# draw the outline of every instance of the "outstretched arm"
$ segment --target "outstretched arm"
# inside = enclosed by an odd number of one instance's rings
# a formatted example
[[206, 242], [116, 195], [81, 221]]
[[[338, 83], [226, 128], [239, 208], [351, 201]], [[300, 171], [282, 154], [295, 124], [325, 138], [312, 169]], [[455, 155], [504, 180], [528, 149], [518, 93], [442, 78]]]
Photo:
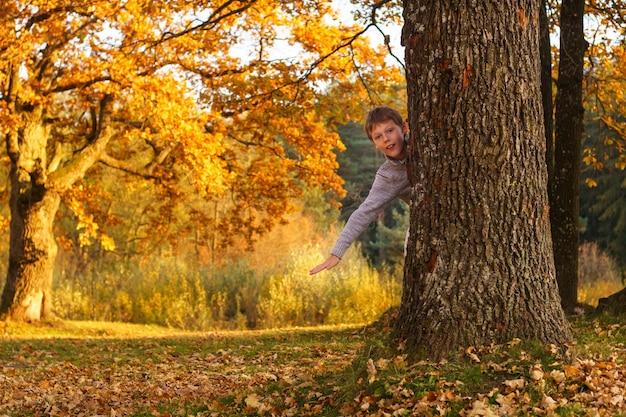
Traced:
[[336, 266], [341, 260], [342, 259], [335, 255], [330, 255], [328, 259], [321, 264], [310, 270], [310, 275], [316, 274], [321, 271], [327, 269], [325, 270], [329, 270]]

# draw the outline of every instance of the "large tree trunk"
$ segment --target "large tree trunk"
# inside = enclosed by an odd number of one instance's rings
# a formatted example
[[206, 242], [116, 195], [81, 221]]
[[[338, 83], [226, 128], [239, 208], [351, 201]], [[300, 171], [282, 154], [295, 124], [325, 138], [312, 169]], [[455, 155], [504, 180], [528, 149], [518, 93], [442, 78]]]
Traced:
[[108, 108], [111, 102], [110, 97], [106, 95], [100, 102], [99, 116], [93, 116], [94, 130], [90, 142], [61, 165], [62, 147], [58, 146], [52, 158], [48, 159], [48, 149], [53, 147], [51, 143], [51, 130], [44, 105], [36, 105], [20, 99], [19, 94], [21, 90], [19, 70], [20, 66], [16, 63], [9, 68], [10, 87], [7, 93], [7, 109], [19, 123], [17, 128], [10, 129], [5, 138], [8, 155], [11, 161], [10, 181], [11, 187], [11, 210], [9, 266], [0, 304], [0, 319], [19, 321], [36, 321], [50, 317], [52, 312], [52, 279], [57, 247], [53, 231], [55, 216], [59, 206], [61, 193], [66, 191], [92, 167], [104, 153], [114, 131], [109, 125], [110, 119]]
[[11, 174], [12, 179], [10, 245], [9, 267], [5, 286], [0, 307], [0, 316], [4, 319], [19, 321], [36, 321], [52, 317], [52, 280], [54, 263], [57, 252], [57, 246], [53, 232], [53, 223], [60, 200], [59, 194], [31, 188], [31, 193], [20, 194], [15, 183], [15, 173]]
[[555, 262], [558, 282], [563, 308], [567, 311], [573, 310], [577, 303], [579, 227], [579, 198], [581, 153], [584, 109], [582, 103], [583, 63], [586, 44], [583, 35], [584, 0], [563, 0], [561, 8], [560, 27], [560, 53], [558, 77], [558, 88], [555, 103], [555, 158], [553, 198], [551, 202], [551, 220]]
[[22, 113], [26, 122], [23, 129], [7, 134], [7, 151], [11, 159], [10, 183], [11, 187], [10, 208], [11, 212], [9, 266], [0, 306], [0, 318], [18, 321], [36, 321], [50, 316], [52, 311], [52, 276], [57, 247], [53, 232], [53, 224], [60, 200], [58, 193], [47, 189], [47, 159], [46, 146], [50, 132], [45, 124], [43, 111], [36, 108]]
[[561, 345], [571, 339], [571, 333], [560, 303], [552, 253], [547, 192], [544, 131], [540, 88], [539, 27], [540, 0], [468, 1], [443, 1], [405, 0], [403, 38], [406, 52], [409, 122], [411, 129], [410, 160], [414, 183], [411, 205], [410, 237], [406, 262], [401, 305], [395, 335], [404, 340], [409, 352], [440, 358], [458, 347], [504, 342], [517, 338]]

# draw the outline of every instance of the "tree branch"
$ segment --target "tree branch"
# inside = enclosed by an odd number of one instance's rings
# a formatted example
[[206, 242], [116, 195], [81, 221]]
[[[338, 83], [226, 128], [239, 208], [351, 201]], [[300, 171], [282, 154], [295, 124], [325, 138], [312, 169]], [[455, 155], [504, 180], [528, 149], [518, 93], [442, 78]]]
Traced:
[[152, 174], [151, 170], [144, 168], [138, 167], [126, 161], [121, 160], [114, 158], [104, 152], [99, 158], [99, 162], [101, 162], [108, 167], [116, 169], [135, 175], [146, 178], [156, 178]]

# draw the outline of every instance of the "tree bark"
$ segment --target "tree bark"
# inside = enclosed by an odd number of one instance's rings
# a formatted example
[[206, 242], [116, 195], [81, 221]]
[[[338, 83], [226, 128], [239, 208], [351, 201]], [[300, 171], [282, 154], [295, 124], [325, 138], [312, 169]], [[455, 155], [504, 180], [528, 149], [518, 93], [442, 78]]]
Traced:
[[17, 321], [35, 321], [51, 317], [52, 307], [52, 276], [57, 247], [53, 232], [53, 223], [60, 201], [59, 194], [46, 188], [47, 159], [46, 144], [50, 133], [44, 122], [44, 115], [41, 108], [30, 109], [20, 110], [25, 120], [24, 128], [19, 131], [7, 134], [7, 151], [11, 160], [10, 180], [11, 188], [10, 208], [11, 212], [9, 264], [5, 286], [3, 290], [0, 308], [0, 318]]
[[75, 182], [84, 177], [86, 171], [96, 163], [105, 151], [107, 144], [113, 135], [113, 130], [108, 125], [108, 99], [101, 100], [101, 117], [93, 123], [100, 123], [93, 141], [72, 156], [70, 160], [61, 167], [55, 157], [48, 163], [47, 151], [50, 140], [50, 128], [46, 121], [46, 113], [43, 107], [21, 102], [18, 98], [19, 78], [16, 65], [10, 74], [12, 81], [8, 97], [8, 109], [22, 121], [21, 127], [6, 134], [7, 153], [11, 162], [10, 178], [11, 190], [10, 208], [11, 212], [9, 266], [0, 304], [0, 319], [18, 321], [36, 321], [52, 317], [52, 279], [57, 247], [53, 231], [55, 216], [59, 206], [61, 192], [68, 190]]
[[2, 295], [2, 302], [0, 306], [0, 318], [7, 320], [32, 322], [52, 317], [52, 290], [53, 268], [57, 253], [57, 246], [53, 232], [53, 224], [60, 200], [58, 193], [39, 190], [34, 187], [22, 194], [18, 190], [24, 190], [24, 187], [15, 186], [17, 173], [12, 170], [11, 177], [11, 215], [9, 264], [6, 283]]
[[561, 345], [572, 339], [569, 327], [560, 304], [553, 260], [548, 207], [544, 128], [540, 87], [539, 26], [540, 0], [470, 1], [443, 1], [405, 0], [403, 40], [406, 50], [409, 125], [411, 129], [410, 162], [414, 186], [412, 191], [410, 233], [403, 285], [403, 295], [395, 332], [410, 353], [437, 359], [458, 348], [504, 342], [517, 338]]
[[551, 202], [551, 220], [555, 262], [558, 282], [563, 308], [569, 312], [577, 305], [578, 272], [579, 218], [579, 203], [581, 148], [584, 110], [582, 102], [583, 64], [586, 43], [583, 36], [583, 24], [584, 0], [563, 0], [561, 8], [560, 27], [560, 54], [558, 76], [558, 88], [555, 103], [555, 158], [553, 198]]
[[541, 73], [541, 89], [543, 108], [544, 127], [546, 146], [546, 162], [548, 174], [548, 197], [550, 205], [552, 205], [553, 197], [554, 169], [554, 120], [552, 70], [552, 60], [549, 23], [547, 13], [547, 4], [546, 0], [542, 0], [542, 6], [540, 10], [539, 24], [540, 26], [540, 51]]

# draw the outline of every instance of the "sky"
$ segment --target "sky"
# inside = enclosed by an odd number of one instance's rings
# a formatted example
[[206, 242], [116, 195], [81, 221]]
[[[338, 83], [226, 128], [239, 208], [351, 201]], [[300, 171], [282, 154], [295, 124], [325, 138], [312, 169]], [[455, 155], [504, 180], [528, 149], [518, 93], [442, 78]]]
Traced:
[[[401, 44], [401, 25], [396, 25], [392, 26], [386, 26], [381, 29], [390, 36], [390, 45], [395, 56], [400, 60], [404, 61], [404, 48]], [[290, 45], [285, 41], [277, 40], [272, 52], [277, 59], [298, 60], [298, 48]], [[339, 13], [339, 23], [349, 24], [353, 24], [354, 20], [352, 14], [354, 7], [349, 0], [333, 0], [333, 6]], [[245, 61], [253, 58], [255, 39], [244, 40], [239, 45], [231, 50], [231, 56], [236, 57]], [[383, 35], [374, 28], [370, 28], [366, 35], [374, 45], [383, 45], [385, 39]], [[393, 57], [389, 57], [389, 64], [398, 65], [398, 62]], [[333, 24], [330, 20], [328, 24]]]

